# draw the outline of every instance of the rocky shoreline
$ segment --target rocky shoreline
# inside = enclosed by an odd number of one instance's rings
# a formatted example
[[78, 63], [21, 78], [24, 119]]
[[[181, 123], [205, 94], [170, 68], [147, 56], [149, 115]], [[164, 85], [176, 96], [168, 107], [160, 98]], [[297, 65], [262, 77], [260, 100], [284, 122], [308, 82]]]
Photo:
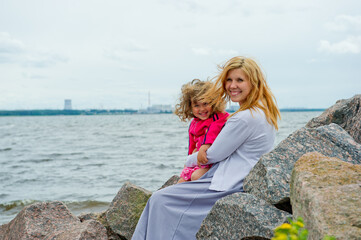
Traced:
[[[320, 239], [325, 235], [332, 235], [339, 239], [361, 239], [361, 99], [361, 95], [357, 95], [352, 98], [338, 101], [319, 116], [308, 122], [306, 126], [292, 133], [271, 152], [262, 156], [260, 160], [245, 179], [244, 185], [245, 193], [236, 193], [219, 200], [204, 220], [197, 234], [197, 239], [270, 239], [273, 235], [273, 229], [284, 222], [290, 217], [302, 217], [309, 232], [309, 239]], [[99, 213], [92, 213], [76, 216], [60, 201], [36, 203], [25, 207], [11, 222], [0, 226], [0, 240], [21, 239], [71, 239], [130, 240], [138, 220], [151, 192], [128, 182], [123, 185], [106, 211]], [[172, 176], [161, 188], [176, 184], [178, 176]]]

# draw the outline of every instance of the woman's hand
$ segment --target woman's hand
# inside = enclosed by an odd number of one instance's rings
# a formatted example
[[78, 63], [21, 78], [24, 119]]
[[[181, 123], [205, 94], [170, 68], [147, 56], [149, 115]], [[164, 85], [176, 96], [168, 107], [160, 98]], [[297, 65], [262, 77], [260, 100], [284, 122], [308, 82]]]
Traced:
[[208, 150], [211, 145], [209, 144], [205, 144], [201, 146], [198, 152], [197, 161], [198, 166], [200, 167], [200, 166], [208, 163], [208, 161], [206, 151]]

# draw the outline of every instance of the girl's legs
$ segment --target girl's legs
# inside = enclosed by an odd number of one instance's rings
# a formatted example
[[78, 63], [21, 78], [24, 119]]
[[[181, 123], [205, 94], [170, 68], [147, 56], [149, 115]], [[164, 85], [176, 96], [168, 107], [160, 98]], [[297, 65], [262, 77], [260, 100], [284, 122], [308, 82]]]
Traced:
[[180, 183], [187, 182], [185, 179], [181, 178], [180, 178], [177, 183], [177, 184]]
[[205, 174], [209, 169], [210, 168], [200, 168], [196, 170], [192, 173], [191, 177], [191, 181], [193, 181], [197, 180]]

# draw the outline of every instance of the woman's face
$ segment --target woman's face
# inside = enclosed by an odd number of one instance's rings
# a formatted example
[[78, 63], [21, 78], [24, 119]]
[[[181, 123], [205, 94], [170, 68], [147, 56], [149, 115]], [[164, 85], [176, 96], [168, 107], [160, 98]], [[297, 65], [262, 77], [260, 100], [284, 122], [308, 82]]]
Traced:
[[229, 96], [232, 102], [237, 102], [241, 105], [245, 101], [251, 90], [252, 86], [248, 78], [242, 69], [238, 68], [239, 69], [233, 69], [229, 71], [226, 78], [226, 82], [225, 86], [227, 93]]

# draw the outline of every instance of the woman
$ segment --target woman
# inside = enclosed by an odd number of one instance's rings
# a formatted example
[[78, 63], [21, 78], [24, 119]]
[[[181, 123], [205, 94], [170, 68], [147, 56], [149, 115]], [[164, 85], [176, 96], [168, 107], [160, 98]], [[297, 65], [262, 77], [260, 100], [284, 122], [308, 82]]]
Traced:
[[204, 101], [209, 102], [216, 95], [215, 103], [221, 103], [223, 99], [239, 103], [240, 109], [230, 116], [221, 132], [211, 146], [204, 145], [198, 152], [188, 156], [186, 166], [191, 167], [203, 164], [214, 164], [200, 180], [178, 184], [155, 192], [149, 200], [143, 212], [133, 236], [132, 240], [175, 240], [194, 239], [197, 232], [202, 222], [216, 201], [232, 193], [243, 191], [243, 180], [262, 155], [270, 151], [273, 147], [277, 125], [277, 121], [281, 116], [275, 103], [275, 99], [266, 82], [263, 73], [254, 60], [243, 57], [233, 57], [223, 66], [214, 86], [204, 97]]

